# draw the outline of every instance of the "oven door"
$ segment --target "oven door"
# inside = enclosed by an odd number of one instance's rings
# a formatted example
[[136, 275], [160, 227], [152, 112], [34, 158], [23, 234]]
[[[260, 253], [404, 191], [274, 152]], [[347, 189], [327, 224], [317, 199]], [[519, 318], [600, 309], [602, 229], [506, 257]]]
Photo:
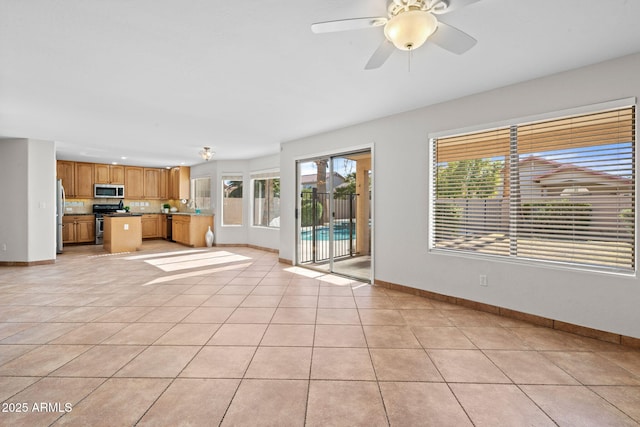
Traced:
[[103, 244], [104, 228], [104, 219], [102, 215], [96, 215], [95, 236], [95, 244], [99, 245]]

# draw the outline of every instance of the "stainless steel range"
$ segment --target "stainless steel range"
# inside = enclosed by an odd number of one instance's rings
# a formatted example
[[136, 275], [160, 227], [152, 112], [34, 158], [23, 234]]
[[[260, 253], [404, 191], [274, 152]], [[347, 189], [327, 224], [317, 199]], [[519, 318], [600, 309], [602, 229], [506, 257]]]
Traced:
[[120, 205], [118, 204], [93, 204], [93, 212], [95, 215], [95, 223], [96, 221], [95, 230], [95, 244], [99, 245], [103, 245], [104, 227], [104, 215], [106, 214], [115, 213], [119, 209]]

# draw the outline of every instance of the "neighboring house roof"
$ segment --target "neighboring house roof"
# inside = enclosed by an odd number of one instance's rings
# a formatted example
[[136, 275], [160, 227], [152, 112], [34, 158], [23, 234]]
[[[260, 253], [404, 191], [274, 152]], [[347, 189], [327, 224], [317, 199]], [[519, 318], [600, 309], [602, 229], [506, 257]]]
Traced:
[[534, 182], [542, 183], [547, 182], [554, 181], [558, 182], [571, 180], [582, 183], [596, 183], [602, 185], [610, 184], [615, 185], [619, 185], [623, 184], [628, 185], [633, 182], [629, 179], [612, 174], [585, 167], [578, 166], [570, 163], [562, 163], [547, 159], [535, 156], [531, 156], [518, 162], [521, 164], [529, 162], [541, 163], [552, 167], [553, 169], [533, 178]]
[[[302, 175], [300, 181], [301, 184], [313, 184], [317, 182], [317, 174], [305, 174], [307, 175]], [[334, 178], [344, 181], [345, 178], [340, 174], [336, 172], [333, 173]], [[326, 177], [329, 178], [329, 173], [327, 173]]]

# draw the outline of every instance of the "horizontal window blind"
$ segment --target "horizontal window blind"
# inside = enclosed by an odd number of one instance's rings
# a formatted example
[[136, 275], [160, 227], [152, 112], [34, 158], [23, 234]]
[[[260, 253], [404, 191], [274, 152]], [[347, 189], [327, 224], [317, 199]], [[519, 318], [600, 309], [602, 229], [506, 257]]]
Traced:
[[274, 171], [256, 172], [251, 173], [251, 179], [268, 179], [279, 178], [280, 174], [280, 171], [276, 170], [272, 170]]
[[476, 252], [508, 255], [508, 242], [505, 238], [508, 232], [508, 211], [504, 210], [509, 207], [505, 202], [505, 167], [509, 154], [509, 127], [460, 136], [438, 139], [435, 145], [435, 154], [436, 164], [434, 168], [435, 196], [435, 247], [463, 249]]
[[432, 247], [458, 251], [482, 253], [627, 271], [635, 271], [635, 108], [628, 108], [518, 125], [505, 128], [434, 140], [434, 170]]

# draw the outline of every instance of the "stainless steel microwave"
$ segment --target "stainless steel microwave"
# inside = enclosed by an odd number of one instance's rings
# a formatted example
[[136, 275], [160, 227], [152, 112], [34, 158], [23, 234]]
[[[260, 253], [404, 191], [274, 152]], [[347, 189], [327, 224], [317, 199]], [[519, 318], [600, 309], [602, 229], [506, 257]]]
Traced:
[[124, 185], [104, 184], [94, 184], [94, 198], [115, 198], [124, 199]]

